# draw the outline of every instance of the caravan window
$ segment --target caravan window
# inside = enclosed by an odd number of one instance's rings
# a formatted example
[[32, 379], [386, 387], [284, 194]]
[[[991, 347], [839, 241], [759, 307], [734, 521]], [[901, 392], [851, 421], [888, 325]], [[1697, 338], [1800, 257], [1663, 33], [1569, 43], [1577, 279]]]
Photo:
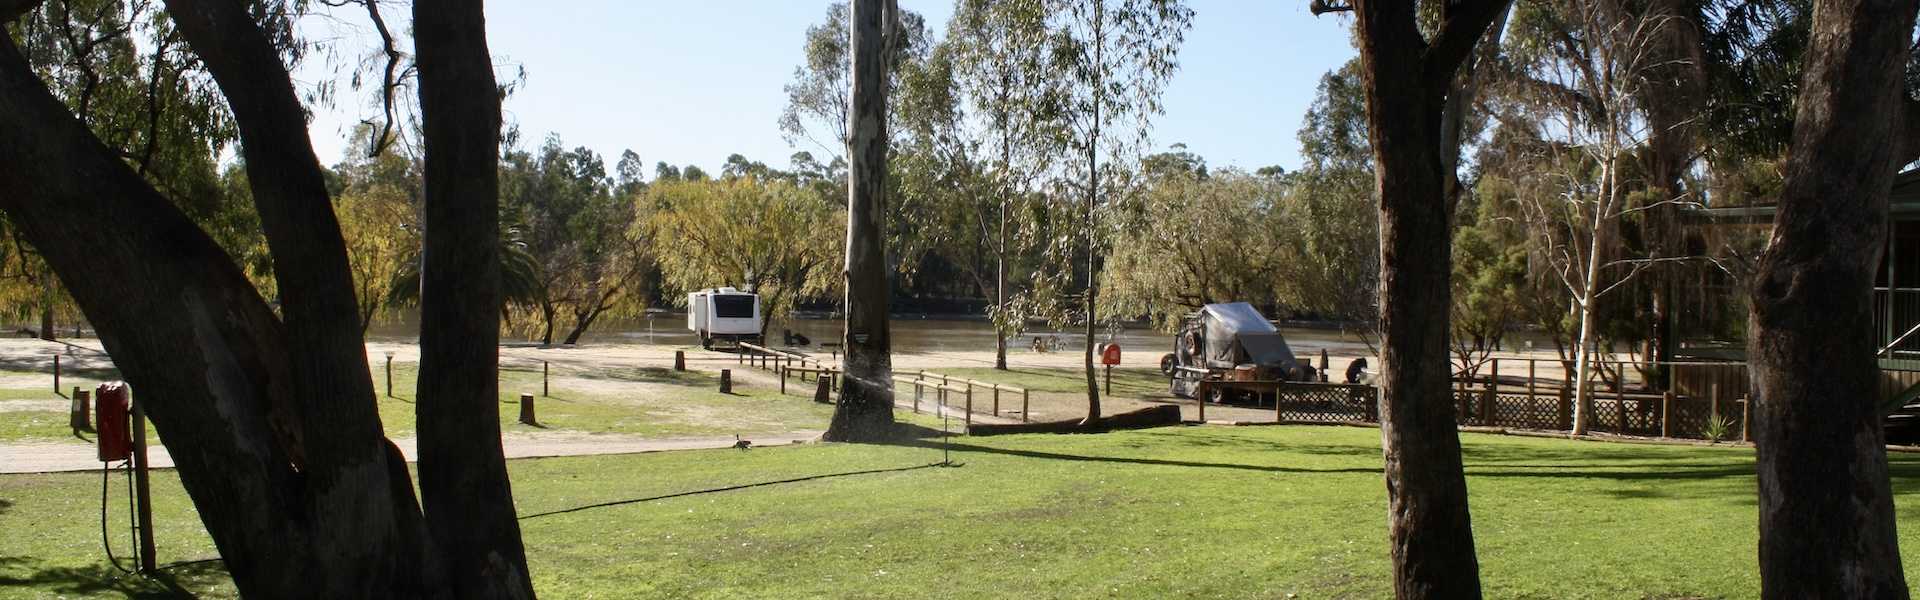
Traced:
[[750, 295], [713, 295], [714, 316], [720, 318], [754, 318], [755, 297]]

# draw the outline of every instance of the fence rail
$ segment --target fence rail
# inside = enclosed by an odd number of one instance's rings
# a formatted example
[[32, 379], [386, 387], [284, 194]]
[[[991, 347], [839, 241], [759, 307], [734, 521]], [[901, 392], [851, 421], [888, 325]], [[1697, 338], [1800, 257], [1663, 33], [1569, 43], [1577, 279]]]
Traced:
[[[1604, 365], [1617, 370], [1615, 380], [1594, 385], [1586, 407], [1588, 431], [1627, 435], [1701, 439], [1746, 440], [1750, 434], [1744, 363], [1660, 363], [1665, 372], [1646, 368], [1649, 364], [1610, 360]], [[1451, 396], [1457, 425], [1559, 431], [1571, 431], [1577, 410], [1573, 390], [1566, 379], [1518, 378], [1497, 363], [1488, 376], [1456, 381]], [[1232, 388], [1259, 393], [1261, 408], [1271, 398], [1274, 420], [1284, 422], [1378, 422], [1377, 389], [1372, 385], [1265, 381], [1231, 383]], [[1675, 386], [1669, 391], [1656, 393], [1646, 386], [1635, 390], [1636, 377], [1622, 377], [1617, 374], [1635, 371], [1670, 375]], [[1559, 362], [1506, 359], [1508, 368], [1521, 361], [1531, 376], [1541, 370], [1535, 362]], [[1201, 420], [1205, 419], [1206, 401], [1199, 402]]]

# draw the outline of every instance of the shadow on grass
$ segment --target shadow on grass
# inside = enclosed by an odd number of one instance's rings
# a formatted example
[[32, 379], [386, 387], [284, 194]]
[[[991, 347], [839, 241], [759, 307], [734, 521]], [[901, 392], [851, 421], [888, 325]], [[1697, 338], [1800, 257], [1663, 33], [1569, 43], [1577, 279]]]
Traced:
[[[53, 355], [43, 355], [21, 356], [12, 356], [0, 357], [0, 371], [10, 371], [52, 374]], [[75, 378], [105, 381], [115, 380], [123, 378], [118, 369], [111, 366], [78, 366], [69, 361], [63, 361], [61, 368], [62, 378]]]
[[566, 374], [567, 376], [585, 379], [604, 380], [639, 383], [690, 384], [706, 378], [693, 371], [676, 372], [666, 367], [631, 367], [632, 368], [596, 369]]
[[217, 559], [186, 562], [163, 566], [155, 573], [144, 575], [126, 573], [109, 564], [99, 563], [83, 567], [50, 567], [35, 569], [24, 559], [0, 557], [0, 592], [14, 587], [31, 593], [67, 595], [118, 595], [135, 599], [190, 598], [198, 597], [188, 587], [207, 587], [229, 578], [223, 562]]
[[943, 444], [950, 450], [958, 452], [972, 452], [1041, 459], [1144, 465], [1241, 470], [1274, 473], [1324, 473], [1328, 474], [1355, 473], [1379, 474], [1383, 471], [1377, 467], [1331, 468], [1325, 469], [1243, 464], [1237, 463], [1190, 461], [1149, 458], [1083, 455], [993, 447], [962, 443], [943, 442], [935, 440], [916, 440], [908, 445], [936, 449], [940, 449]]
[[675, 498], [716, 493], [802, 482], [872, 474], [903, 472], [951, 465], [937, 462], [905, 467], [885, 468], [817, 475], [728, 486], [638, 498], [597, 503], [568, 508], [525, 515], [518, 518], [522, 521], [541, 517], [584, 511], [592, 509], [628, 505]]

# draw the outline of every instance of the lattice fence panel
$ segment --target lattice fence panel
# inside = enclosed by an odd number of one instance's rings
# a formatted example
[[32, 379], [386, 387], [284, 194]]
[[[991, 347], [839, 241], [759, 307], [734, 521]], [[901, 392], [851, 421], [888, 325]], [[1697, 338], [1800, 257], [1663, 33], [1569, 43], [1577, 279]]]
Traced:
[[1335, 422], [1371, 420], [1372, 412], [1370, 408], [1377, 398], [1372, 386], [1337, 384], [1310, 384], [1303, 383], [1282, 385], [1275, 390], [1276, 412], [1281, 420]]

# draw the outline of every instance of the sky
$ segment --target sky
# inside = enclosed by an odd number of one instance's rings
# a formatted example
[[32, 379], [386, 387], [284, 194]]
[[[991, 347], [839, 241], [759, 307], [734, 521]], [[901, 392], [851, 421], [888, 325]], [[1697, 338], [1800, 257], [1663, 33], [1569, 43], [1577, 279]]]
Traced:
[[[790, 0], [598, 1], [492, 0], [486, 4], [489, 44], [503, 80], [524, 72], [524, 82], [503, 106], [507, 122], [519, 126], [524, 146], [537, 146], [550, 133], [559, 135], [566, 146], [587, 146], [604, 156], [610, 170], [623, 150], [632, 149], [646, 163], [696, 164], [712, 173], [733, 152], [783, 169], [796, 149], [782, 138], [776, 122], [787, 100], [782, 89], [801, 60], [805, 27], [824, 20], [828, 2]], [[1292, 169], [1299, 165], [1297, 131], [1321, 76], [1356, 55], [1349, 41], [1350, 18], [1311, 16], [1302, 0], [1188, 0], [1196, 15], [1179, 55], [1181, 66], [1164, 91], [1164, 114], [1155, 118], [1151, 138], [1156, 151], [1181, 142], [1212, 165], [1251, 168], [1277, 164]], [[377, 113], [366, 95], [356, 96], [341, 82], [336, 102], [315, 107], [311, 129], [317, 154], [328, 165], [341, 160], [352, 125]], [[303, 34], [334, 41], [339, 54], [349, 56], [372, 49], [374, 39], [363, 14], [352, 7], [310, 17], [301, 24]], [[899, 0], [902, 8], [922, 14], [937, 37], [952, 12], [952, 0]], [[307, 88], [349, 76], [316, 57], [296, 71], [296, 84]]]

